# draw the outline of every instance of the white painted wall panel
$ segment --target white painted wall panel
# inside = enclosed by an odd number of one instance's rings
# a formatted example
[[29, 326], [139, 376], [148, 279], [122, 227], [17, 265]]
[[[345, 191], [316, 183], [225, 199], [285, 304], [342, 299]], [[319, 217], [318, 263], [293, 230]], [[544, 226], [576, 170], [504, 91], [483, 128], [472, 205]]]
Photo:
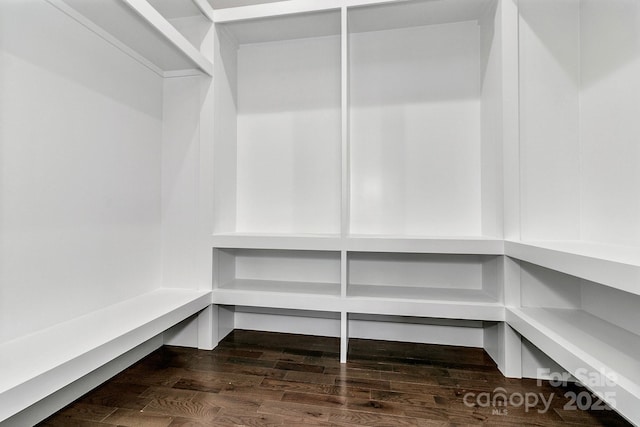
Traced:
[[241, 279], [291, 281], [336, 283], [340, 283], [340, 254], [336, 252], [300, 251], [256, 250], [237, 250], [235, 260], [235, 277]]
[[483, 289], [483, 266], [486, 258], [481, 256], [465, 255], [448, 256], [444, 255], [360, 253], [349, 253], [349, 284], [382, 285], [387, 286], [408, 286], [465, 289]]
[[423, 235], [481, 235], [480, 50], [479, 26], [476, 21], [384, 31], [350, 34], [350, 78], [351, 232], [357, 234]]
[[237, 231], [250, 232], [300, 233], [340, 233], [341, 126], [340, 97], [340, 38], [334, 36], [240, 46], [238, 53], [237, 207]]
[[33, 2], [2, 2], [0, 9], [0, 235], [0, 341], [4, 341], [94, 310], [160, 286], [160, 151], [162, 107], [162, 84], [160, 78], [47, 3]]
[[581, 206], [581, 232], [584, 240], [616, 244], [640, 245], [640, 154], [638, 108], [640, 104], [640, 13], [640, 3], [633, 0], [616, 0], [604, 2], [597, 0], [582, 0], [580, 12], [581, 32], [581, 96], [580, 103], [581, 179], [580, 186]]
[[185, 288], [194, 288], [197, 282], [198, 205], [200, 134], [200, 103], [201, 77], [172, 78], [164, 81], [164, 98], [162, 148], [162, 201], [163, 223], [163, 283], [164, 287]]
[[580, 171], [578, 121], [579, 113], [580, 53], [579, 0], [560, 1], [550, 0], [524, 0], [519, 3], [520, 16], [520, 125], [521, 169], [522, 239], [527, 240], [566, 240], [579, 238], [579, 181]]

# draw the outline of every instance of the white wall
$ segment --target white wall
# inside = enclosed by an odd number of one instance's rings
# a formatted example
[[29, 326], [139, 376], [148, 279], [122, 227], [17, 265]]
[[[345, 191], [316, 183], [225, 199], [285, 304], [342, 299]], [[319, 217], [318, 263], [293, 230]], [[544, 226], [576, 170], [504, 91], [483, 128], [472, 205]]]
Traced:
[[466, 22], [349, 34], [350, 111], [351, 213], [350, 231], [355, 234], [429, 235], [481, 235], [481, 186], [480, 36], [477, 22]]
[[560, 2], [553, 0], [524, 0], [519, 3], [521, 18], [520, 23], [522, 192], [522, 226], [524, 239], [572, 240], [577, 239], [607, 244], [637, 245], [640, 241], [640, 198], [636, 192], [640, 182], [640, 148], [637, 137], [640, 133], [640, 122], [637, 118], [637, 106], [640, 101], [640, 84], [637, 78], [640, 71], [640, 4], [633, 0], [568, 0]]
[[247, 232], [303, 233], [340, 233], [340, 219], [341, 116], [340, 107], [340, 37], [332, 36], [241, 45], [238, 51], [237, 208], [237, 230]]
[[0, 342], [94, 310], [160, 286], [160, 157], [162, 124], [162, 82], [160, 78], [44, 1], [4, 1], [0, 6]]
[[583, 239], [616, 244], [640, 245], [640, 195], [636, 192], [640, 185], [640, 156], [638, 108], [640, 102], [640, 2], [633, 0], [582, 0], [580, 12], [581, 34], [581, 93], [580, 104], [581, 180], [580, 185], [581, 207], [581, 230]]
[[163, 286], [174, 288], [193, 288], [197, 281], [198, 263], [198, 205], [200, 138], [200, 117], [201, 77], [167, 78], [164, 82], [164, 97], [162, 147], [162, 247]]
[[579, 176], [580, 172], [578, 123], [579, 115], [580, 53], [579, 0], [560, 1], [552, 0], [524, 0], [519, 2], [520, 20], [520, 106], [521, 194], [522, 212], [521, 223], [523, 239], [569, 240], [579, 238]]

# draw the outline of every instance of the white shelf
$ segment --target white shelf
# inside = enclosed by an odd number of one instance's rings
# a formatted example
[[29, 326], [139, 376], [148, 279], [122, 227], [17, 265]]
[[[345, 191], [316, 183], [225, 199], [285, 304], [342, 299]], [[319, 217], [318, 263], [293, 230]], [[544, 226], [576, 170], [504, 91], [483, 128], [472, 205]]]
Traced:
[[502, 239], [479, 237], [440, 237], [367, 235], [350, 235], [346, 242], [346, 250], [368, 252], [396, 252], [419, 253], [460, 254], [499, 255], [504, 254], [504, 245]]
[[416, 253], [451, 254], [488, 255], [504, 255], [504, 243], [502, 239], [481, 237], [439, 237], [417, 236], [363, 235], [351, 235], [343, 239], [337, 234], [281, 234], [259, 233], [244, 233], [234, 232], [213, 234], [211, 240], [212, 247], [217, 248], [303, 250], [325, 250], [332, 251], [343, 250], [355, 252], [393, 252]]
[[356, 285], [351, 285], [348, 298], [340, 298], [340, 284], [325, 283], [291, 282], [264, 280], [237, 280], [213, 291], [213, 304], [290, 309], [359, 313], [363, 314], [460, 319], [494, 321], [504, 321], [504, 306], [482, 290], [474, 290]]
[[355, 285], [348, 285], [347, 311], [358, 313], [426, 317], [475, 320], [504, 321], [504, 306], [493, 297], [482, 290], [434, 288], [403, 286]]
[[614, 392], [616, 403], [611, 403], [618, 411], [634, 423], [640, 423], [640, 408], [637, 403], [640, 398], [640, 363], [637, 358], [640, 353], [640, 336], [605, 321], [582, 310], [537, 308], [507, 308], [506, 321], [536, 346], [574, 375], [578, 376], [582, 372], [582, 378], [589, 374], [602, 373], [615, 375], [617, 386], [592, 385], [588, 388], [603, 397], [606, 392]]
[[0, 380], [0, 421], [26, 408], [148, 340], [190, 316], [207, 307], [211, 302], [210, 291], [202, 291], [171, 289], [161, 289], [128, 300], [0, 345], [0, 364], [3, 368], [3, 374]]
[[195, 47], [152, 6], [145, 0], [88, 1], [84, 0], [47, 0], [48, 2], [162, 76], [170, 76], [194, 74], [193, 70], [197, 70], [211, 76], [213, 72], [213, 64]]
[[336, 251], [341, 249], [342, 243], [339, 235], [286, 234], [269, 234], [247, 233], [221, 233], [212, 235], [212, 246], [216, 248], [270, 249], [289, 250], [323, 250]]
[[525, 242], [505, 241], [505, 255], [547, 268], [606, 285], [617, 289], [636, 294], [640, 294], [640, 248], [608, 245], [577, 241], [539, 242]]
[[340, 311], [340, 284], [334, 283], [297, 282], [290, 281], [268, 280], [234, 279], [213, 291], [213, 304], [245, 306], [278, 308], [308, 310], [335, 311]]
[[217, 289], [222, 290], [256, 292], [260, 292], [292, 294], [305, 294], [331, 296], [340, 296], [340, 285], [336, 283], [297, 282], [291, 281], [265, 280], [245, 279], [235, 279]]

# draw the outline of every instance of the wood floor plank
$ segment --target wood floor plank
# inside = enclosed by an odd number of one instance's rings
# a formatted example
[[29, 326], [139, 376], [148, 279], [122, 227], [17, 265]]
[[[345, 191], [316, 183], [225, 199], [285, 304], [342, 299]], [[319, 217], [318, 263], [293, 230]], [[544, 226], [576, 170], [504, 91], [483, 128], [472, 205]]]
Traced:
[[137, 410], [143, 409], [152, 399], [139, 396], [149, 387], [145, 385], [121, 383], [115, 382], [109, 382], [97, 388], [90, 393], [81, 398], [80, 402], [85, 403], [103, 406], [111, 408], [121, 408]]
[[212, 421], [221, 408], [205, 400], [201, 399], [193, 399], [185, 401], [179, 401], [163, 399], [154, 399], [141, 411], [147, 413], [164, 415], [168, 415], [172, 417], [180, 417], [204, 421]]
[[283, 378], [284, 380], [289, 381], [309, 383], [316, 384], [335, 384], [336, 376], [330, 374], [324, 373], [303, 372], [299, 371], [287, 371], [286, 375]]
[[308, 364], [288, 362], [282, 361], [278, 361], [275, 366], [276, 370], [277, 369], [288, 371], [295, 371], [309, 373], [324, 373], [324, 367], [322, 366]]
[[196, 396], [197, 392], [192, 390], [188, 390], [166, 387], [162, 387], [152, 386], [139, 395], [140, 397], [153, 399], [158, 399], [176, 402], [182, 402], [189, 401]]
[[70, 405], [60, 412], [61, 416], [79, 420], [99, 422], [103, 420], [118, 409], [114, 407], [78, 402]]
[[91, 421], [80, 419], [65, 415], [57, 415], [51, 417], [39, 424], [39, 426], [46, 427], [108, 427], [113, 425], [100, 422]]
[[106, 418], [103, 422], [107, 424], [120, 426], [151, 427], [167, 427], [172, 423], [173, 419], [171, 416], [159, 414], [151, 414], [128, 409], [118, 409]]
[[[347, 364], [339, 364], [339, 339], [331, 338], [235, 330], [212, 351], [173, 347], [163, 347], [44, 421], [41, 426], [65, 427], [146, 426], [326, 426], [340, 427], [363, 426], [423, 426], [544, 427], [631, 426], [614, 411], [572, 411], [565, 408], [567, 391], [584, 392], [576, 386], [552, 387], [546, 382], [505, 378], [483, 349], [351, 339]], [[540, 402], [529, 407], [513, 405], [495, 408], [475, 399], [480, 395], [492, 397], [500, 392], [510, 396], [535, 393], [552, 399], [546, 407]]]
[[299, 403], [275, 401], [266, 401], [258, 408], [257, 412], [260, 414], [280, 415], [300, 422], [307, 422], [328, 421], [331, 413], [331, 408], [314, 405], [307, 405]]
[[284, 393], [281, 400], [284, 402], [289, 402], [307, 405], [324, 406], [334, 408], [341, 408], [345, 406], [347, 399], [345, 396], [341, 396], [329, 394], [318, 394], [295, 392], [289, 392]]

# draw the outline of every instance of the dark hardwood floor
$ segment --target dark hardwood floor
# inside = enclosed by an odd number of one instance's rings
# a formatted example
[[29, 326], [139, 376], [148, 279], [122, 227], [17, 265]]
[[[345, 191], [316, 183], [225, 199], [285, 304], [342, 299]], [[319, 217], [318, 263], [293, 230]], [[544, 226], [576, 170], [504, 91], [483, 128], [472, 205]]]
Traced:
[[[552, 387], [546, 383], [538, 385], [535, 380], [505, 379], [482, 349], [350, 339], [349, 364], [341, 365], [338, 360], [339, 342], [334, 338], [317, 337], [235, 330], [212, 352], [173, 347], [163, 347], [43, 422], [42, 426], [273, 426], [281, 425], [348, 426], [457, 426], [474, 425], [499, 426], [630, 426], [611, 410], [583, 411], [565, 406], [572, 403], [564, 394], [568, 392], [579, 395], [585, 391], [577, 386], [566, 388]], [[508, 405], [491, 407], [488, 401], [502, 392]], [[521, 398], [529, 401], [531, 407], [523, 406]], [[583, 394], [580, 405], [588, 399]]]

